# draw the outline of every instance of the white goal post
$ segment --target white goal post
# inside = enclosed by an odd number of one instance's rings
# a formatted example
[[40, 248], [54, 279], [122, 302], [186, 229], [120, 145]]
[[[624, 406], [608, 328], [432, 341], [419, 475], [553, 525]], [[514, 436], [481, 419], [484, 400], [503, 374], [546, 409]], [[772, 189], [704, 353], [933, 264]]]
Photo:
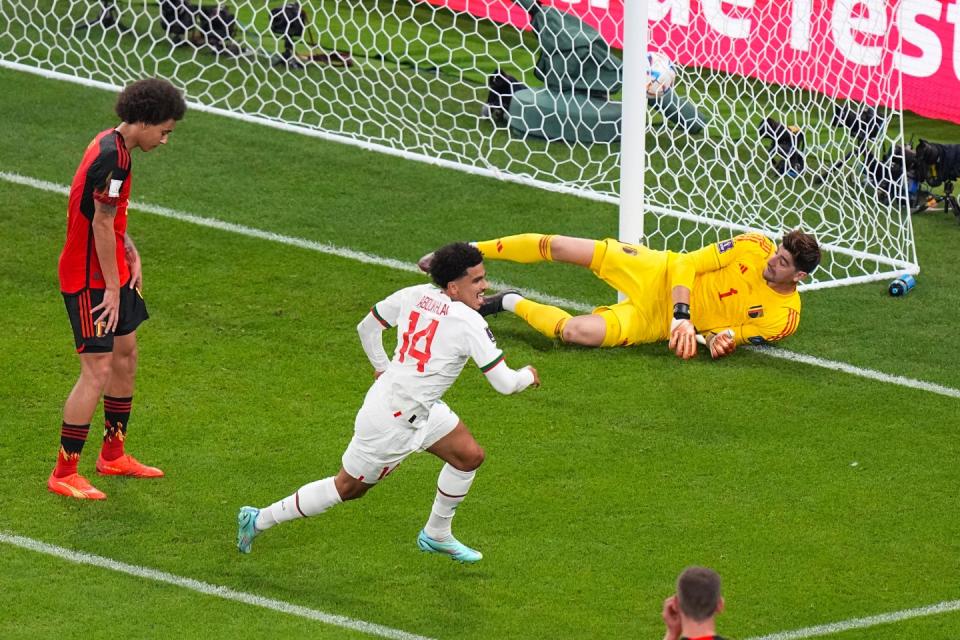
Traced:
[[[684, 249], [737, 232], [760, 231], [773, 238], [794, 227], [814, 232], [825, 251], [824, 262], [805, 289], [886, 279], [903, 272], [918, 273], [902, 153], [893, 153], [903, 146], [900, 0], [786, 0], [778, 3], [759, 0], [651, 0], [636, 4], [647, 11], [643, 24], [649, 24], [650, 49], [664, 51], [682, 67], [676, 91], [685, 91], [709, 117], [706, 136], [665, 137], [655, 121], [646, 125], [644, 179], [624, 173], [622, 185], [644, 182], [642, 207], [626, 206], [627, 186], [621, 190], [622, 216], [638, 208], [646, 213], [643, 226], [648, 243], [674, 245], [680, 235]], [[624, 42], [641, 41], [628, 21]], [[625, 81], [647, 82], [641, 72]]]
[[[742, 231], [760, 231], [774, 238], [795, 227], [814, 232], [827, 252], [808, 289], [883, 279], [919, 270], [902, 175], [904, 162], [892, 150], [903, 144], [899, 22], [901, 0], [445, 0], [315, 0], [297, 3], [280, 0], [4, 0], [0, 5], [0, 66], [113, 89], [146, 75], [167, 77], [184, 90], [192, 107], [621, 206], [619, 237], [658, 248], [689, 250]], [[667, 91], [648, 95], [647, 52], [657, 52], [674, 62]]]

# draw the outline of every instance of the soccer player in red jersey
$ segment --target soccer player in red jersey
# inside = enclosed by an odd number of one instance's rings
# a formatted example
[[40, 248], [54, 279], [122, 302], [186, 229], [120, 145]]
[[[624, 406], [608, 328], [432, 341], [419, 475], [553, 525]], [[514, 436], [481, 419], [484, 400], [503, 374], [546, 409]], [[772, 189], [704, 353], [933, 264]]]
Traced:
[[662, 615], [666, 628], [664, 640], [723, 640], [716, 632], [715, 616], [723, 611], [725, 604], [721, 593], [721, 578], [714, 570], [703, 567], [687, 567], [677, 579], [677, 592], [664, 601]]
[[162, 470], [142, 464], [123, 450], [131, 410], [137, 363], [136, 328], [149, 316], [141, 293], [142, 271], [140, 256], [126, 229], [131, 177], [131, 151], [136, 148], [145, 152], [166, 143], [177, 122], [183, 118], [187, 107], [181, 94], [169, 81], [147, 78], [130, 84], [119, 95], [115, 109], [122, 123], [97, 135], [87, 148], [73, 180], [69, 197], [66, 241], [59, 260], [59, 280], [79, 356], [81, 373], [65, 403], [57, 463], [47, 482], [50, 491], [77, 499], [102, 499], [107, 497], [76, 471], [94, 412], [102, 396], [104, 407], [104, 439], [95, 467], [102, 476], [162, 477]]

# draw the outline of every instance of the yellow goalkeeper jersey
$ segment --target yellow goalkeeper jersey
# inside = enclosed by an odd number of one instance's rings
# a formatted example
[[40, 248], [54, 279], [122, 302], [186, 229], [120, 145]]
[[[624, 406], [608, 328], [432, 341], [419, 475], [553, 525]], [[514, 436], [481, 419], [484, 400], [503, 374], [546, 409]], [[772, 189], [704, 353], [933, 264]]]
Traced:
[[700, 333], [718, 333], [726, 329], [733, 329], [737, 344], [760, 344], [780, 340], [795, 332], [799, 323], [801, 304], [799, 293], [782, 294], [772, 289], [761, 276], [768, 262], [777, 249], [775, 244], [761, 234], [748, 233], [684, 254], [672, 254], [670, 261], [670, 287], [681, 285], [691, 289], [691, 321]]

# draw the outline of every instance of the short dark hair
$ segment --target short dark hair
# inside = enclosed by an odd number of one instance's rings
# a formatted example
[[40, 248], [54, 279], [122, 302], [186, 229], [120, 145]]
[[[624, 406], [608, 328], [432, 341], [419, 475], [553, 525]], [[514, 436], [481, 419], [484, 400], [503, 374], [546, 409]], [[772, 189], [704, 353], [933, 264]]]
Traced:
[[799, 230], [793, 230], [783, 236], [781, 243], [792, 256], [797, 269], [809, 274], [819, 265], [821, 258], [821, 252], [818, 244], [814, 236], [803, 232]]
[[115, 111], [122, 121], [130, 124], [143, 122], [148, 125], [157, 125], [171, 119], [178, 121], [182, 119], [186, 111], [186, 104], [180, 91], [169, 82], [165, 80], [156, 78], [149, 78], [137, 81], [125, 87], [119, 95], [115, 107]]
[[445, 290], [450, 282], [464, 276], [468, 269], [481, 263], [483, 258], [481, 252], [475, 247], [465, 242], [456, 242], [444, 246], [435, 251], [429, 271], [431, 277], [435, 284]]
[[693, 566], [686, 569], [682, 572], [677, 581], [677, 596], [680, 609], [687, 617], [695, 621], [700, 622], [707, 620], [715, 614], [719, 603], [721, 583], [720, 576], [713, 570], [708, 568]]

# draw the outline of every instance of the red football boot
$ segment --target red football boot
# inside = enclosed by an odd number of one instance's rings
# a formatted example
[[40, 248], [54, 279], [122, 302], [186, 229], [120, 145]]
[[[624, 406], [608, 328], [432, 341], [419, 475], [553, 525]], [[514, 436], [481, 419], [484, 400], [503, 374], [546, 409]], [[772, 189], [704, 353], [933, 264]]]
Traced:
[[69, 497], [78, 499], [101, 500], [105, 499], [106, 495], [91, 485], [86, 478], [76, 473], [61, 477], [56, 477], [52, 472], [47, 483], [48, 489], [52, 492]]
[[156, 478], [164, 476], [164, 472], [160, 469], [142, 464], [131, 455], [125, 454], [113, 460], [107, 460], [103, 459], [102, 455], [98, 455], [96, 463], [96, 470], [100, 475], [109, 476], [124, 476], [140, 478]]

